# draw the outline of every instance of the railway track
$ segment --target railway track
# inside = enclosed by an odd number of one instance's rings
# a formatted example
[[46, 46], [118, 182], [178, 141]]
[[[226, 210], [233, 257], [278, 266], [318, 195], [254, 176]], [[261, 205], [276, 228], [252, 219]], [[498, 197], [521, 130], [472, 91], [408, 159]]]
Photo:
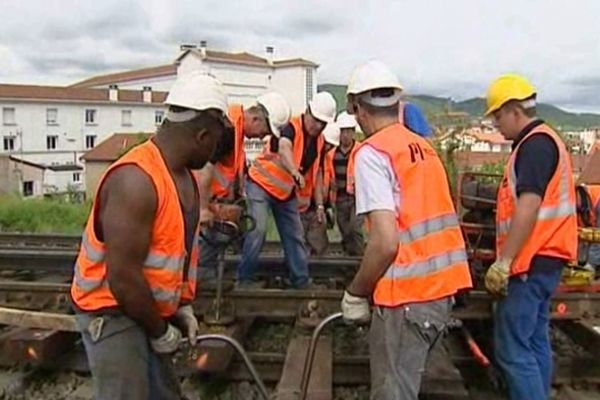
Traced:
[[[23, 235], [0, 234], [0, 400], [7, 390], [18, 398], [91, 399], [91, 385], [84, 353], [73, 323], [68, 295], [70, 278], [79, 238], [73, 236]], [[344, 285], [353, 274], [359, 260], [332, 255], [311, 260], [311, 274], [323, 288], [318, 290], [284, 290], [285, 264], [274, 243], [261, 257], [260, 275], [267, 280], [268, 288], [259, 290], [240, 290], [228, 285], [223, 300], [236, 314], [235, 324], [222, 327], [204, 325], [205, 333], [223, 333], [243, 343], [262, 378], [278, 400], [296, 399], [309, 336], [313, 328], [326, 316], [338, 311]], [[555, 399], [591, 400], [600, 398], [600, 294], [598, 287], [592, 286], [580, 291], [562, 289], [554, 296], [552, 308], [552, 334], [555, 350], [556, 373], [554, 377]], [[309, 388], [309, 400], [368, 399], [369, 364], [366, 349], [366, 328], [349, 327], [336, 323], [327, 329], [318, 346], [314, 373]], [[484, 367], [468, 346], [463, 329], [452, 329], [429, 362], [421, 399], [501, 399], [498, 376], [493, 366]], [[209, 341], [193, 352], [182, 351], [175, 357], [189, 399], [223, 398], [240, 399], [260, 399], [258, 392], [242, 362], [230, 349]], [[483, 353], [493, 361], [490, 318], [493, 300], [484, 291], [472, 291], [461, 298], [453, 316], [471, 333]], [[215, 292], [201, 288], [194, 307], [200, 319], [207, 313]], [[229, 253], [227, 279], [231, 281], [238, 256]], [[218, 380], [225, 382], [219, 389], [212, 386]], [[12, 386], [2, 383], [8, 380]]]

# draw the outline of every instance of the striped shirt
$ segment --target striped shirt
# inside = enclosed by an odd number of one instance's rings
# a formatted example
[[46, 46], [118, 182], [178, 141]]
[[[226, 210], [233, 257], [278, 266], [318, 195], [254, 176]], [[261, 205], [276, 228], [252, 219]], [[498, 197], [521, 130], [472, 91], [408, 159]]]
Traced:
[[338, 146], [335, 151], [333, 160], [336, 184], [338, 194], [346, 194], [347, 174], [347, 170], [350, 154], [352, 150], [355, 145], [354, 141], [347, 153], [343, 153], [342, 149]]

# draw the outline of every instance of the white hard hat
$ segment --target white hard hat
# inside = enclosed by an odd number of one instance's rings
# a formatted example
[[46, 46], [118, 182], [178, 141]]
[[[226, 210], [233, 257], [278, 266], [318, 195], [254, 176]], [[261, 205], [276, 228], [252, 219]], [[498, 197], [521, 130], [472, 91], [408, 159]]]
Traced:
[[315, 96], [309, 103], [309, 108], [312, 116], [321, 121], [326, 123], [330, 123], [334, 121], [337, 106], [334, 97], [328, 92], [318, 92]]
[[340, 134], [340, 129], [339, 125], [335, 122], [332, 122], [327, 124], [322, 133], [325, 141], [330, 144], [334, 145], [335, 146], [339, 146]]
[[266, 110], [268, 114], [268, 121], [270, 128], [272, 134], [276, 137], [280, 137], [280, 128], [281, 128], [288, 124], [291, 116], [291, 110], [289, 105], [284, 96], [277, 92], [270, 92], [257, 97], [257, 103], [263, 106]]
[[347, 89], [347, 95], [357, 95], [377, 89], [383, 89], [385, 88], [394, 89], [394, 95], [386, 97], [373, 97], [369, 94], [365, 94], [363, 98], [366, 102], [375, 106], [382, 107], [393, 105], [399, 101], [401, 93], [403, 89], [396, 75], [392, 72], [390, 68], [382, 62], [378, 60], [371, 60], [355, 69], [352, 74]]
[[190, 73], [178, 76], [170, 90], [164, 103], [168, 105], [175, 106], [198, 111], [210, 109], [220, 109], [223, 113], [227, 113], [227, 96], [221, 83], [214, 77], [206, 73], [195, 71]]
[[345, 111], [340, 113], [337, 117], [336, 122], [340, 129], [343, 129], [348, 128], [352, 129], [356, 128], [357, 124], [357, 122], [354, 116], [349, 114]]

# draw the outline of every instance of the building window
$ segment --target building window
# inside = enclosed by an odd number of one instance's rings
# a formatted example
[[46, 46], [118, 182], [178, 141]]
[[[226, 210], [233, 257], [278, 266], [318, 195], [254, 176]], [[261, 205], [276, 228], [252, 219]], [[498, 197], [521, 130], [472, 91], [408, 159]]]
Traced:
[[32, 181], [24, 181], [23, 184], [23, 196], [26, 197], [33, 196], [34, 192], [34, 182]]
[[15, 137], [13, 136], [4, 136], [3, 141], [3, 147], [4, 151], [13, 151], [14, 149], [15, 141]]
[[314, 85], [313, 78], [313, 69], [311, 68], [307, 68], [306, 71], [306, 88], [305, 86], [306, 94], [306, 103], [308, 103], [313, 97], [313, 83]]
[[122, 110], [122, 126], [130, 126], [132, 125], [131, 121], [132, 115], [132, 111], [130, 110]]
[[3, 110], [3, 124], [6, 125], [16, 125], [15, 108], [11, 107], [4, 107]]
[[86, 109], [85, 112], [85, 123], [88, 124], [96, 124], [97, 122], [97, 110], [93, 109]]
[[81, 176], [79, 172], [75, 173], [73, 173], [73, 182], [77, 183], [81, 181]]
[[162, 124], [164, 116], [164, 111], [155, 111], [155, 124], [158, 125]]
[[48, 150], [52, 150], [57, 148], [58, 136], [56, 135], [48, 135], [47, 138], [47, 148]]
[[86, 139], [85, 137], [86, 142], [85, 143], [86, 149], [90, 149], [94, 147], [95, 147], [96, 135], [86, 135]]
[[47, 125], [57, 125], [58, 123], [58, 109], [56, 108], [47, 108], [46, 113], [46, 121]]

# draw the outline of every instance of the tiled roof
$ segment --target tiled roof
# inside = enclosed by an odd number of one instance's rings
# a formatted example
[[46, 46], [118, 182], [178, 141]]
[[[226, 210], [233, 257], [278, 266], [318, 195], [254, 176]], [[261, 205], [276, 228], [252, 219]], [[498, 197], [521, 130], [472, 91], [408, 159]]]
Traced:
[[94, 161], [111, 162], [115, 161], [128, 149], [146, 140], [153, 135], [150, 133], [116, 133], [111, 136], [84, 154], [80, 159], [87, 162]]
[[[0, 84], [0, 99], [30, 100], [69, 101], [109, 102], [109, 89], [96, 89], [73, 87], [49, 86], [6, 84]], [[124, 90], [118, 89], [118, 101], [123, 102], [132, 102], [143, 103], [143, 92], [139, 90]], [[152, 103], [162, 104], [166, 98], [167, 92], [152, 92]]]
[[159, 66], [133, 70], [93, 77], [76, 83], [69, 87], [91, 87], [122, 82], [144, 79], [154, 78], [164, 76], [175, 75], [177, 71], [177, 66], [173, 64]]
[[[96, 76], [79, 82], [74, 83], [71, 87], [93, 87], [102, 85], [115, 84], [145, 79], [149, 79], [172, 75], [176, 75], [178, 66], [174, 63], [153, 67], [133, 70], [110, 74]], [[233, 53], [211, 50], [206, 49], [206, 60], [210, 61], [259, 66], [270, 66], [267, 59], [247, 52]], [[273, 61], [273, 67], [302, 66], [308, 66], [317, 67], [318, 64], [302, 58], [293, 58]], [[201, 57], [201, 49], [187, 49], [180, 54], [176, 61], [180, 60], [186, 55], [191, 52]]]
[[593, 153], [589, 153], [592, 154], [588, 157], [584, 167], [580, 176], [579, 177], [578, 182], [582, 183], [593, 184], [600, 184], [600, 151], [596, 151]]
[[455, 153], [455, 162], [459, 168], [474, 167], [482, 166], [486, 164], [494, 164], [506, 162], [510, 154], [501, 152], [479, 152], [463, 151], [459, 151]]
[[480, 128], [473, 128], [466, 131], [465, 133], [473, 137], [478, 141], [485, 142], [493, 144], [500, 144], [498, 145], [510, 144], [511, 142], [503, 137], [502, 134], [497, 131], [491, 133], [487, 133], [483, 132]]

